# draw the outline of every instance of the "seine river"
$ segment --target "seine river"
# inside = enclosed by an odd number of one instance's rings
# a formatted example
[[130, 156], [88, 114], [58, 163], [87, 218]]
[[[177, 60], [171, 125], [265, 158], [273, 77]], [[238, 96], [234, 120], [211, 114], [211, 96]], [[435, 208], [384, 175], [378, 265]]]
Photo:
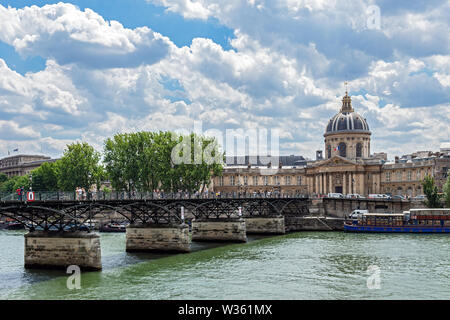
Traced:
[[[0, 299], [450, 299], [450, 238], [446, 235], [429, 235], [349, 234], [341, 232], [304, 232], [272, 237], [252, 238], [245, 244], [193, 244], [193, 252], [188, 254], [168, 255], [130, 254], [125, 252], [125, 234], [101, 234], [103, 271], [82, 273], [80, 290], [69, 290], [66, 285], [68, 275], [61, 271], [32, 271], [23, 269], [24, 231], [2, 231], [0, 233]], [[378, 275], [379, 288], [368, 289], [368, 279]]]

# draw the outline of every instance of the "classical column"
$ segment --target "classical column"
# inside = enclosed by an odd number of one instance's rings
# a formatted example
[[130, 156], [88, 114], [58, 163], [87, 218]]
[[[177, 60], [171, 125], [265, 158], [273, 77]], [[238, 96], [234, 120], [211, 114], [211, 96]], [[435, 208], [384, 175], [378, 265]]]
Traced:
[[353, 180], [354, 180], [354, 174], [352, 171], [350, 174], [349, 180], [351, 181], [349, 181], [351, 188], [350, 186], [351, 193], [354, 193], [352, 194], [356, 193], [355, 190], [355, 184]]
[[329, 180], [328, 178], [329, 182], [329, 192], [331, 193], [335, 192], [332, 190], [332, 175], [330, 172], [329, 176]]
[[342, 178], [343, 176], [343, 194], [347, 194], [347, 176], [345, 172], [344, 171]]
[[359, 194], [364, 195], [365, 195], [365, 175], [364, 173], [360, 173], [359, 176]]
[[323, 175], [321, 172], [319, 175], [319, 193], [323, 193]]
[[320, 193], [319, 188], [319, 178], [317, 173], [314, 177], [315, 181], [315, 193]]

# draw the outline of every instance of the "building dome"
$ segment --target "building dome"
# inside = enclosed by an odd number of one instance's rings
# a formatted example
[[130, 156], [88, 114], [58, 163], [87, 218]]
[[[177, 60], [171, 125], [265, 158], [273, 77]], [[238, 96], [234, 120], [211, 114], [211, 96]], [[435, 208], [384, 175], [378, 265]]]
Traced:
[[351, 105], [351, 99], [347, 92], [342, 101], [343, 102], [342, 107], [339, 113], [332, 117], [329, 121], [327, 125], [325, 135], [336, 133], [353, 132], [370, 133], [369, 127], [365, 118], [364, 118], [359, 114], [354, 111]]
[[326, 130], [324, 135], [325, 139], [325, 151], [326, 159], [329, 159], [335, 156], [338, 156], [350, 159], [366, 158], [370, 156], [370, 138], [371, 134], [366, 119], [356, 112], [354, 110], [351, 103], [351, 99], [347, 92], [346, 93], [342, 100], [342, 106], [339, 112], [330, 119], [327, 125]]

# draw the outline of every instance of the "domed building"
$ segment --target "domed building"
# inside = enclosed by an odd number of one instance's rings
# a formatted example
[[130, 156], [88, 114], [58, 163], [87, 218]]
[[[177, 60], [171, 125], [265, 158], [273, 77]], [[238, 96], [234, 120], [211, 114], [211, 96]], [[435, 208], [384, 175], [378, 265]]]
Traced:
[[346, 93], [342, 100], [342, 104], [339, 112], [332, 117], [328, 122], [325, 128], [324, 138], [325, 150], [325, 159], [320, 159], [306, 168], [306, 173], [308, 184], [308, 190], [310, 194], [344, 193], [345, 194], [356, 193], [360, 194], [377, 193], [380, 191], [381, 181], [381, 172], [382, 162], [379, 157], [371, 157], [370, 151], [371, 133], [367, 120], [361, 115], [355, 111], [352, 105], [351, 97]]
[[351, 99], [347, 92], [342, 101], [341, 111], [331, 118], [327, 124], [326, 131], [324, 135], [325, 139], [325, 153], [327, 159], [331, 158], [336, 155], [349, 159], [364, 158], [368, 158], [370, 154], [370, 137], [371, 133], [368, 125], [366, 119], [354, 111], [351, 103]]
[[326, 123], [324, 137], [324, 150], [316, 151], [316, 159], [307, 161], [302, 157], [298, 157], [301, 161], [296, 161], [296, 156], [284, 157], [279, 157], [275, 168], [270, 164], [262, 166], [258, 163], [251, 163], [246, 160], [240, 165], [227, 165], [221, 177], [215, 177], [213, 182], [215, 192], [232, 193], [255, 193], [278, 192], [289, 195], [299, 194], [316, 195], [325, 195], [329, 193], [358, 194], [364, 196], [375, 193], [382, 193], [414, 196], [423, 194], [421, 183], [426, 175], [434, 176], [440, 191], [445, 182], [450, 169], [450, 153], [417, 152], [400, 158], [396, 157], [395, 162], [387, 162], [387, 153], [381, 153], [371, 154], [371, 133], [369, 125], [365, 118], [354, 110], [351, 98], [346, 91], [339, 111]]

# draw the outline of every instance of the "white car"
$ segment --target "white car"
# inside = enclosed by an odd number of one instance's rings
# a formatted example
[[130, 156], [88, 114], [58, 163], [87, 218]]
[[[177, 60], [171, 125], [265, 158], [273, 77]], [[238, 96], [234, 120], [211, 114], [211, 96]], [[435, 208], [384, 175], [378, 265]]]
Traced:
[[349, 218], [355, 219], [356, 218], [357, 218], [366, 213], [368, 213], [368, 210], [365, 210], [357, 209], [355, 210], [354, 210], [350, 213]]
[[328, 193], [327, 197], [330, 198], [344, 198], [343, 194], [341, 193]]
[[363, 199], [364, 197], [359, 194], [347, 194], [346, 197], [348, 199]]
[[390, 200], [391, 198], [391, 196], [384, 194], [369, 194], [368, 197], [370, 199], [383, 199]]

